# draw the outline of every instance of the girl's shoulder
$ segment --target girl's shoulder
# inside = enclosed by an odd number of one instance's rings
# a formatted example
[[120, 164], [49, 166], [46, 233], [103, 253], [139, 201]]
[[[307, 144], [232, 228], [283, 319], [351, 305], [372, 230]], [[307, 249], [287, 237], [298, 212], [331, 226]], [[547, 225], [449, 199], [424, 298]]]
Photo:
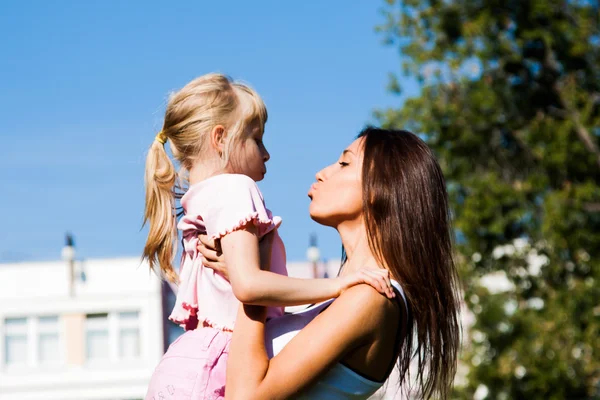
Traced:
[[256, 182], [251, 178], [246, 175], [240, 174], [226, 173], [228, 174], [220, 174], [208, 179], [218, 183], [223, 183], [227, 184], [236, 183], [240, 185], [253, 186], [251, 187], [257, 186]]
[[186, 195], [191, 193], [202, 192], [208, 190], [217, 190], [222, 189], [239, 190], [250, 188], [258, 190], [258, 186], [254, 180], [247, 176], [242, 174], [219, 174], [214, 176], [213, 176], [192, 185], [187, 189]]
[[222, 203], [232, 205], [237, 205], [241, 204], [246, 205], [250, 202], [253, 203], [257, 202], [264, 203], [263, 196], [256, 182], [251, 178], [245, 175], [239, 174], [222, 174], [214, 177], [211, 184], [212, 185], [211, 190], [213, 192], [215, 200]]
[[188, 189], [181, 199], [181, 203], [185, 209], [194, 202], [200, 201], [205, 204], [208, 203], [221, 204], [228, 203], [250, 198], [263, 200], [262, 194], [255, 181], [246, 175], [238, 174], [219, 174], [192, 185]]
[[198, 229], [206, 231], [212, 238], [219, 238], [233, 231], [244, 227], [250, 222], [259, 227], [259, 238], [281, 224], [281, 218], [275, 216], [267, 209], [262, 195], [255, 181], [245, 175], [233, 174], [221, 174], [192, 185], [180, 201], [185, 214], [179, 225], [180, 229]]

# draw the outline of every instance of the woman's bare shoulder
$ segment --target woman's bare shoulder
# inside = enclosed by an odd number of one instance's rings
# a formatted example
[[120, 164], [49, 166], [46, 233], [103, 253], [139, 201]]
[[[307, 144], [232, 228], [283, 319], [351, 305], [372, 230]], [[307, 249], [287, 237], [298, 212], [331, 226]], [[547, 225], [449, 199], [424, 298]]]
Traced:
[[380, 327], [392, 317], [397, 318], [400, 313], [397, 300], [388, 298], [369, 285], [365, 284], [361, 284], [352, 287], [343, 292], [340, 297], [333, 303], [338, 303], [336, 308], [341, 311], [348, 311], [348, 315], [361, 317], [364, 323], [368, 324], [369, 327], [374, 329]]

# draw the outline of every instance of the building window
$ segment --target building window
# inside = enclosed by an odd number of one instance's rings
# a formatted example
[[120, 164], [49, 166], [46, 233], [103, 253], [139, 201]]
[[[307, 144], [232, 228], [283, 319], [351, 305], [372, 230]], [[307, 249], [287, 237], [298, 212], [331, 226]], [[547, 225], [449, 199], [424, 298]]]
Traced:
[[58, 316], [45, 316], [38, 318], [38, 359], [40, 364], [53, 364], [59, 362], [60, 360], [59, 325]]
[[5, 364], [8, 365], [24, 365], [27, 363], [28, 345], [28, 330], [27, 318], [6, 318], [4, 322]]
[[98, 361], [107, 360], [110, 358], [109, 345], [109, 332], [108, 313], [103, 313], [101, 314], [90, 314], [86, 315], [86, 356], [88, 361]]
[[18, 365], [28, 365], [34, 367], [40, 365], [56, 364], [62, 361], [61, 354], [59, 327], [59, 317], [55, 315], [51, 316], [7, 318], [4, 321], [4, 363], [9, 366]]
[[122, 312], [118, 313], [119, 337], [119, 358], [127, 360], [140, 358], [140, 341], [139, 318], [139, 314], [136, 310], [131, 312]]

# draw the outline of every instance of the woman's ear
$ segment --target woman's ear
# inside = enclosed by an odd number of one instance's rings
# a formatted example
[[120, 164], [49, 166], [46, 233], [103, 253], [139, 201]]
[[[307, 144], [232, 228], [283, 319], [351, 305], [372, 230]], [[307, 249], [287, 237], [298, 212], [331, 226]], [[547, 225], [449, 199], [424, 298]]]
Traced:
[[210, 134], [211, 144], [214, 149], [222, 156], [224, 149], [225, 145], [226, 133], [225, 128], [221, 125], [216, 125], [212, 130]]

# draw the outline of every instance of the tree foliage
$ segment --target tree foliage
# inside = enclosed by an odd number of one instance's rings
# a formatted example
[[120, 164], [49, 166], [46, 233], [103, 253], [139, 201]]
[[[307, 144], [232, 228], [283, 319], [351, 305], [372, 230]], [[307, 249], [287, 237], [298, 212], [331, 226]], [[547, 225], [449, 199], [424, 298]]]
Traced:
[[457, 233], [458, 258], [464, 283], [466, 305], [475, 315], [462, 358], [470, 370], [456, 396], [471, 399], [477, 389], [491, 399], [579, 399], [600, 397], [600, 42], [599, 5], [597, 1], [553, 0], [389, 0], [383, 7], [385, 22], [378, 28], [388, 44], [399, 49], [400, 72], [391, 78], [390, 91], [401, 92], [401, 75], [415, 79], [421, 84], [419, 96], [407, 99], [401, 108], [375, 111], [381, 126], [408, 129], [420, 133], [440, 158], [448, 183]]

